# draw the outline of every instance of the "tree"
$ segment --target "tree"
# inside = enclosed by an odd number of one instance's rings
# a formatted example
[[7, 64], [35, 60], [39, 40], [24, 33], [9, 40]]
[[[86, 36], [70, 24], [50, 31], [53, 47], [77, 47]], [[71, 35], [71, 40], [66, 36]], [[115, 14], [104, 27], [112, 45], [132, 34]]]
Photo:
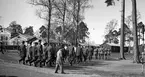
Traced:
[[[134, 62], [139, 63], [141, 61], [139, 60], [139, 49], [138, 49], [139, 47], [138, 47], [138, 37], [137, 37], [137, 9], [136, 9], [136, 0], [132, 0], [132, 23], [133, 23], [133, 40], [134, 40]], [[124, 13], [125, 13], [125, 0], [122, 0], [122, 4], [123, 6], [122, 6], [122, 9], [123, 11], [122, 11], [122, 21], [124, 21], [123, 17], [124, 18]], [[125, 43], [123, 42], [123, 37], [122, 37], [122, 41], [121, 41], [121, 48], [120, 49], [121, 49], [121, 58], [125, 58], [123, 57], [123, 53], [122, 52], [123, 52], [123, 44]], [[114, 0], [106, 0], [107, 5], [108, 4], [108, 7], [109, 5], [112, 5], [113, 2], [114, 2]], [[123, 33], [124, 31], [123, 31], [123, 25], [122, 26], [121, 28], [122, 29], [121, 32], [122, 32], [122, 36], [123, 36]], [[124, 24], [123, 22], [122, 24]], [[123, 43], [122, 42], [123, 42]]]
[[48, 31], [47, 29], [48, 33], [47, 31], [48, 44], [49, 43], [50, 33], [51, 24], [52, 18], [52, 13], [53, 9], [52, 11], [53, 7], [53, 4], [52, 4], [54, 0], [30, 0], [30, 4], [37, 6], [38, 6], [42, 7], [38, 10], [37, 9], [37, 14], [40, 18], [44, 19], [48, 22], [47, 27]]
[[108, 33], [113, 31], [114, 30], [115, 30], [118, 25], [118, 20], [114, 19], [112, 19], [112, 20], [108, 22], [105, 28], [105, 34], [109, 34]]
[[[121, 5], [122, 6], [121, 11], [122, 9], [121, 14], [121, 37], [120, 40], [121, 38], [120, 43], [120, 59], [125, 59], [124, 52], [124, 25], [125, 11], [125, 0], [122, 0]], [[110, 6], [115, 4], [115, 1], [113, 0], [106, 0], [105, 3], [107, 3], [107, 6]]]
[[12, 21], [7, 28], [7, 29], [11, 31], [11, 38], [18, 36], [19, 34], [23, 34], [22, 26], [18, 24], [17, 23], [16, 21]]
[[106, 43], [117, 43], [119, 41], [115, 40], [118, 38], [119, 34], [116, 30], [115, 30], [118, 24], [118, 21], [116, 19], [112, 19], [111, 21], [107, 23], [105, 30], [105, 37]]
[[137, 11], [136, 6], [136, 0], [132, 0], [132, 18], [133, 28], [133, 32], [134, 36], [133, 34], [134, 46], [134, 61], [135, 63], [139, 63], [140, 62], [139, 55], [139, 50], [138, 43], [137, 30], [137, 13], [136, 9]]
[[56, 0], [58, 1], [54, 2], [54, 6], [56, 7], [57, 11], [55, 14], [56, 14], [57, 17], [58, 15], [58, 19], [61, 19], [62, 23], [62, 31], [61, 32], [62, 38], [63, 40], [64, 29], [66, 16], [67, 6], [67, 0]]
[[78, 39], [78, 42], [84, 43], [85, 42], [85, 38], [88, 38], [89, 33], [88, 30], [87, 24], [83, 22], [81, 22], [78, 26], [78, 37], [77, 35]]
[[83, 15], [85, 10], [86, 10], [86, 9], [91, 7], [90, 3], [89, 5], [90, 0], [67, 0], [70, 2], [68, 2], [70, 5], [70, 9], [69, 10], [70, 14], [72, 14], [73, 21], [72, 19], [72, 21], [75, 28], [76, 34], [75, 38], [76, 36], [76, 41], [75, 43], [77, 46], [78, 42], [77, 38], [79, 37], [77, 37], [78, 33], [78, 26], [81, 21], [83, 21], [84, 17]]
[[[125, 20], [126, 26], [131, 30], [129, 32], [125, 33], [126, 40], [125, 41], [129, 44], [129, 48], [128, 51], [130, 51], [131, 43], [132, 40], [133, 42], [133, 32], [131, 28], [132, 24], [132, 14], [128, 16], [127, 16]], [[141, 15], [139, 11], [137, 11], [137, 19], [138, 23], [141, 17]], [[139, 32], [141, 28], [140, 26], [138, 29], [139, 35], [138, 36], [140, 37], [140, 32]], [[140, 43], [140, 38], [139, 39], [139, 45]]]
[[26, 27], [24, 34], [33, 36], [34, 35], [33, 26], [28, 26], [30, 27]]
[[[74, 26], [73, 28], [71, 24], [70, 26], [65, 26], [64, 29], [65, 32], [64, 37], [63, 39], [68, 42], [74, 44], [75, 44], [76, 38], [76, 33], [78, 33], [74, 30]], [[83, 22], [81, 22], [78, 27], [78, 32], [79, 30], [78, 35], [78, 43], [84, 43], [85, 42], [85, 38], [88, 38], [89, 33], [88, 30], [87, 24]], [[56, 28], [55, 31], [57, 36], [62, 37], [59, 35], [62, 30], [62, 27], [60, 26]]]
[[[48, 33], [47, 29], [48, 30], [46, 26], [42, 25], [39, 29], [40, 37], [44, 39], [46, 39], [48, 36], [47, 31]], [[54, 29], [51, 28], [49, 32], [50, 32], [50, 38], [56, 40], [56, 36], [54, 32]]]
[[[125, 22], [130, 29], [131, 24], [132, 25], [131, 21], [132, 23], [132, 14], [128, 15], [125, 19]], [[141, 18], [141, 14], [138, 10], [137, 13], [137, 21], [138, 23]]]
[[[54, 22], [55, 24], [55, 25], [63, 27], [60, 29], [62, 29], [60, 33], [61, 35], [60, 34], [61, 38], [61, 41], [65, 41], [65, 37], [64, 37], [67, 32], [68, 31], [73, 27], [75, 29], [71, 29], [75, 31], [74, 32], [78, 33], [77, 29], [79, 28], [77, 27], [84, 18], [84, 15], [83, 15], [86, 8], [89, 8], [89, 4], [88, 6], [90, 0], [30, 0], [30, 4], [38, 6], [40, 6], [40, 9], [37, 10], [37, 14], [39, 17], [48, 21], [47, 30], [48, 36], [47, 36], [49, 40], [50, 35], [51, 27]], [[77, 33], [72, 36], [76, 35], [75, 37], [77, 37]], [[70, 27], [71, 27], [71, 28], [67, 28]], [[53, 33], [55, 33], [54, 31]], [[58, 35], [57, 33], [56, 35]]]
[[122, 7], [121, 20], [121, 34], [120, 47], [120, 59], [125, 59], [124, 52], [124, 42], [125, 36], [124, 35], [124, 31], [125, 17], [125, 0], [122, 0], [122, 5], [121, 3]]
[[119, 34], [116, 30], [112, 30], [114, 31], [111, 31], [107, 34], [105, 36], [105, 43], [113, 43], [118, 44], [119, 42], [118, 38]]

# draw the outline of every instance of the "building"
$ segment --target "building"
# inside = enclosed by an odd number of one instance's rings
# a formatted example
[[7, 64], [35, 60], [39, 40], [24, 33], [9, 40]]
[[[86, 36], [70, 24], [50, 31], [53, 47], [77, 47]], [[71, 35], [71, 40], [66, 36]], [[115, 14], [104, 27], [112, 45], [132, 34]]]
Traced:
[[[105, 44], [100, 45], [104, 47], [102, 48], [106, 48], [111, 49], [111, 52], [120, 52], [120, 44], [109, 43], [105, 43]], [[124, 46], [124, 52], [128, 52], [128, 48], [130, 48], [128, 46]]]
[[9, 41], [10, 45], [19, 45], [23, 42], [21, 41], [27, 41], [35, 36], [26, 35], [20, 34], [19, 35], [15, 37], [10, 39]]
[[2, 27], [1, 25], [0, 28], [0, 43], [1, 41], [4, 45], [8, 45], [9, 43], [10, 38], [11, 36], [11, 32], [7, 30], [7, 29]]

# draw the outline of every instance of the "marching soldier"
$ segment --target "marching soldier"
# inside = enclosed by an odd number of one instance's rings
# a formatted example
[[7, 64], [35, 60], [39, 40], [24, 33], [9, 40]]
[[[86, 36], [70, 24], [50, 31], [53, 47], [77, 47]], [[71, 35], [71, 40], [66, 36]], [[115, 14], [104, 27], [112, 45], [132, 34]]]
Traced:
[[47, 49], [47, 58], [48, 56], [46, 64], [49, 64], [49, 66], [52, 66], [52, 60], [53, 62], [52, 58], [53, 60], [52, 55], [52, 51], [53, 53], [52, 49], [52, 45], [51, 47], [50, 43]]
[[22, 60], [24, 65], [25, 64], [25, 60], [27, 52], [25, 44], [25, 40], [24, 42], [23, 40], [22, 45], [20, 45], [19, 52], [20, 50], [20, 54], [21, 60], [20, 58], [19, 62], [19, 64]]
[[3, 49], [3, 44], [0, 40], [0, 50], [2, 54], [4, 54]]
[[83, 47], [83, 54], [84, 62], [86, 62], [88, 54], [88, 47]]
[[39, 53], [38, 46], [38, 42], [35, 42], [35, 44], [33, 48], [33, 58], [30, 62], [30, 66], [33, 61], [34, 63], [35, 67], [36, 66], [36, 62], [38, 59], [39, 55], [38, 51]]
[[72, 67], [72, 63], [74, 59], [74, 53], [75, 55], [74, 48], [71, 44], [68, 48], [69, 51], [68, 58], [69, 63]]
[[77, 63], [83, 62], [82, 61], [82, 49], [80, 45], [76, 48], [76, 55]]
[[[26, 64], [31, 61], [33, 58], [33, 49], [32, 42], [30, 42], [27, 48], [27, 55], [28, 59], [26, 60]], [[30, 64], [31, 63], [29, 63], [29, 64]]]
[[[41, 40], [39, 40], [38, 45], [38, 58], [36, 62], [35, 63], [37, 67], [38, 63], [40, 63], [42, 61], [43, 57], [43, 47], [41, 43]], [[40, 66], [41, 66], [41, 65], [40, 64]]]
[[44, 44], [43, 51], [43, 55], [42, 59], [40, 63], [40, 68], [42, 65], [42, 63], [45, 67], [46, 61], [48, 58], [48, 43], [44, 43], [43, 46]]
[[97, 46], [94, 50], [95, 59], [98, 59], [98, 49]]
[[88, 51], [88, 56], [89, 62], [92, 58], [93, 54], [93, 50], [92, 46], [89, 46]]

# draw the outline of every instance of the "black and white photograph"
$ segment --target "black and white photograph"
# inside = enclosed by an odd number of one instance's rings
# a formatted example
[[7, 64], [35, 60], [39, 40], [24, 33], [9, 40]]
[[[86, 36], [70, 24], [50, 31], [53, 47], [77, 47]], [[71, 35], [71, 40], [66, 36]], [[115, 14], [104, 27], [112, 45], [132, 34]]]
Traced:
[[145, 28], [145, 0], [0, 0], [0, 77], [145, 77]]

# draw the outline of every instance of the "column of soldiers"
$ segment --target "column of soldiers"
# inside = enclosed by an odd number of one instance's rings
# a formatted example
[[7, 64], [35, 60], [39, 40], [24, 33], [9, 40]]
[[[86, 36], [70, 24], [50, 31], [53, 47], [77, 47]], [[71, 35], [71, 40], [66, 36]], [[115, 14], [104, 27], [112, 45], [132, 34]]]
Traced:
[[[38, 67], [39, 65], [39, 67], [48, 66], [54, 66], [52, 65], [57, 64], [56, 67], [57, 70], [59, 65], [60, 66], [64, 63], [68, 63], [72, 66], [73, 64], [77, 64], [82, 62], [91, 61], [94, 55], [95, 59], [108, 59], [108, 57], [111, 53], [110, 49], [104, 48], [102, 46], [98, 47], [86, 46], [77, 45], [79, 46], [71, 45], [66, 45], [52, 44], [44, 43], [42, 46], [41, 41], [40, 39], [39, 42], [35, 42], [34, 45], [35, 46], [32, 46], [32, 42], [28, 42], [28, 45], [26, 46], [24, 41], [23, 40], [22, 44], [19, 49], [20, 53], [21, 60], [20, 58], [19, 63], [22, 62], [27, 65]], [[57, 71], [54, 72], [57, 73]], [[63, 69], [62, 72], [63, 74]], [[60, 61], [61, 60], [63, 61]]]

